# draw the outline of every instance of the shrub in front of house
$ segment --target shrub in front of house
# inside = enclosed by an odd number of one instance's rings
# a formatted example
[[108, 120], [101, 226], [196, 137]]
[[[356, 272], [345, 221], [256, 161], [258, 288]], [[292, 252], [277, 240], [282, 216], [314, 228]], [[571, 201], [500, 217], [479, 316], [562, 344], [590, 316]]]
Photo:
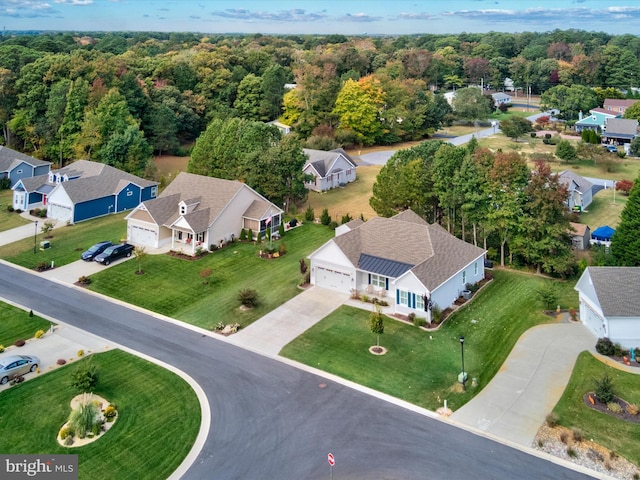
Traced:
[[83, 285], [87, 285], [91, 284], [92, 280], [89, 277], [85, 276], [81, 276], [78, 280], [78, 284]]
[[606, 337], [602, 337], [597, 340], [596, 347], [596, 351], [602, 355], [611, 356], [615, 354], [615, 349], [613, 343], [610, 339]]
[[14, 346], [19, 347], [21, 347], [25, 345], [26, 341], [23, 339], [19, 339], [14, 342]]
[[305, 221], [313, 222], [315, 219], [315, 213], [312, 207], [310, 206], [308, 206], [304, 214]]
[[252, 229], [249, 229], [248, 232], [247, 237], [249, 241], [253, 241], [254, 235]]
[[323, 209], [323, 210], [321, 214], [320, 221], [322, 225], [328, 226], [331, 222], [331, 216], [330, 216], [327, 208]]
[[247, 238], [247, 232], [245, 228], [242, 228], [240, 235], [240, 238], [238, 238], [242, 241], [245, 241]]
[[338, 226], [337, 222], [333, 221], [331, 221], [328, 225], [328, 226], [331, 230], [335, 230]]

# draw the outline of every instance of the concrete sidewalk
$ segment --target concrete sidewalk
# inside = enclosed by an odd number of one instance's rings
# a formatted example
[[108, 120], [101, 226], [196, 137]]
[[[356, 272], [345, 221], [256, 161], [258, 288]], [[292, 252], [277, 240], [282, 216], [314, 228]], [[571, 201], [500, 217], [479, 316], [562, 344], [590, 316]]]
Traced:
[[235, 334], [228, 337], [229, 342], [235, 345], [268, 355], [276, 356], [282, 348], [339, 307], [348, 300], [348, 295], [330, 291], [317, 287], [309, 287], [308, 289], [259, 319], [247, 327], [240, 330]]
[[562, 323], [534, 327], [522, 335], [498, 373], [482, 391], [469, 402], [451, 415], [451, 420], [491, 434], [506, 440], [530, 447], [538, 430], [562, 395], [571, 375], [578, 354], [585, 350], [595, 351], [595, 338], [582, 323]]

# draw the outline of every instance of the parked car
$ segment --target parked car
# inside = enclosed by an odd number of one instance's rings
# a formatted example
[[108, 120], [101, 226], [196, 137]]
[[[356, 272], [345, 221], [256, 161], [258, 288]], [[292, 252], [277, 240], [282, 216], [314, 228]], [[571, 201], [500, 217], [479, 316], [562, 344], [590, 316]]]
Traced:
[[113, 245], [113, 243], [109, 241], [103, 241], [92, 246], [87, 250], [81, 254], [81, 259], [87, 261], [93, 261], [96, 256], [104, 252], [105, 249]]
[[0, 385], [4, 385], [11, 379], [29, 372], [33, 372], [37, 370], [40, 363], [39, 359], [37, 357], [24, 355], [11, 355], [0, 359]]
[[125, 257], [129, 257], [133, 254], [134, 246], [130, 244], [124, 243], [117, 245], [113, 245], [105, 249], [104, 252], [96, 256], [94, 260], [105, 265], [109, 265], [113, 261], [120, 258]]
[[617, 147], [614, 145], [604, 145], [604, 148], [611, 153], [617, 153], [618, 151]]

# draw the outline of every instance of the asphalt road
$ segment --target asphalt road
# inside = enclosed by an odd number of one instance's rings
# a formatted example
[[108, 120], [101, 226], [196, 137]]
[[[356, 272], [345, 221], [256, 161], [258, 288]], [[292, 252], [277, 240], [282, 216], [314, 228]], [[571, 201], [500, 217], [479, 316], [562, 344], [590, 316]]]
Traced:
[[[156, 318], [88, 293], [0, 264], [0, 295], [22, 305], [171, 364], [187, 373], [198, 382], [208, 397], [211, 410], [211, 427], [203, 449], [183, 479], [326, 479], [330, 476], [327, 453], [332, 452], [337, 460], [332, 476], [336, 479], [503, 479], [524, 478], [547, 479], [582, 479], [590, 477], [539, 457], [455, 427], [447, 423], [385, 401], [357, 390], [270, 358], [261, 356], [222, 341]], [[175, 421], [179, 421], [180, 406], [176, 405]]]

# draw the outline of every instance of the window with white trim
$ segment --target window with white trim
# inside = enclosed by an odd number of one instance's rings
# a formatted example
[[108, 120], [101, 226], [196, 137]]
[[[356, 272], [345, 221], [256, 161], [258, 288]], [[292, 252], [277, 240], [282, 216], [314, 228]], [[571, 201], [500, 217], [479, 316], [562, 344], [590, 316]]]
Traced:
[[407, 291], [399, 290], [399, 304], [408, 306], [408, 293]]
[[153, 186], [151, 189], [151, 195], [152, 197], [156, 197], [157, 195], [157, 191], [158, 187], [157, 186]]
[[197, 241], [200, 242], [204, 242], [205, 233], [203, 232], [199, 232], [201, 233], [197, 233], [196, 238]]
[[415, 308], [419, 310], [424, 310], [424, 297], [420, 294], [416, 294], [416, 302]]
[[462, 275], [462, 283], [465, 284], [466, 284], [466, 270], [463, 270]]
[[381, 288], [386, 288], [386, 277], [375, 274], [371, 274], [371, 285]]
[[478, 276], [478, 263], [477, 260], [474, 264], [474, 275]]
[[128, 192], [127, 190], [127, 196], [131, 196], [133, 195], [133, 191], [129, 190]]

